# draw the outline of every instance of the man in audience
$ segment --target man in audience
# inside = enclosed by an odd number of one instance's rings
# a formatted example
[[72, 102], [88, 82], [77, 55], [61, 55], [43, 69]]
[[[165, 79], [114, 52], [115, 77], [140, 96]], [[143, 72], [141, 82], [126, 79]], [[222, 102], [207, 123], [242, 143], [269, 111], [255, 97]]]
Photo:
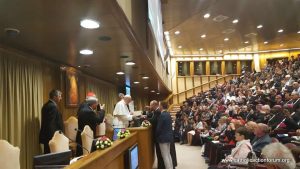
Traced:
[[162, 113], [161, 114], [158, 119], [157, 123], [156, 132], [156, 140], [159, 144], [159, 145], [164, 163], [166, 169], [173, 169], [173, 164], [171, 155], [170, 150], [170, 146], [173, 141], [172, 121], [172, 119], [169, 112], [167, 112], [168, 104], [165, 102], [160, 102], [160, 109]]
[[41, 124], [41, 128], [39, 138], [40, 143], [44, 144], [44, 154], [50, 153], [50, 149], [48, 144], [51, 139], [56, 131], [61, 130], [63, 130], [63, 122], [61, 113], [58, 111], [58, 107], [57, 104], [61, 101], [62, 97], [62, 92], [58, 90], [52, 90], [49, 94], [49, 101], [43, 105], [41, 112], [42, 112]]
[[270, 136], [269, 135], [270, 130], [268, 126], [268, 125], [262, 123], [258, 123], [257, 126], [254, 131], [255, 137], [252, 141], [252, 145], [253, 151], [259, 154], [260, 153], [261, 153], [262, 148], [268, 144], [270, 144], [272, 140]]
[[[276, 142], [265, 146], [262, 150], [261, 158], [273, 160], [280, 160], [278, 161], [268, 162], [264, 164], [267, 165], [267, 168], [273, 168], [288, 169], [292, 169], [296, 168], [296, 163], [292, 153], [291, 152], [287, 147], [280, 143]], [[287, 161], [282, 161], [285, 160]]]
[[113, 118], [113, 123], [114, 127], [119, 128], [125, 128], [129, 126], [129, 120], [130, 122], [133, 118], [133, 112], [130, 112], [129, 105], [129, 104], [131, 101], [131, 96], [129, 95], [125, 95], [124, 98], [117, 103], [113, 112], [114, 120]]
[[79, 145], [77, 146], [76, 155], [78, 156], [82, 155], [82, 150], [80, 146], [82, 144], [81, 137], [81, 133], [86, 125], [88, 125], [93, 131], [94, 136], [89, 136], [94, 138], [96, 135], [96, 126], [103, 122], [105, 114], [104, 109], [103, 111], [104, 106], [103, 108], [102, 106], [102, 111], [100, 105], [98, 104], [98, 100], [95, 95], [95, 94], [92, 95], [88, 95], [85, 100], [86, 106], [84, 106], [79, 110], [78, 115], [78, 130], [76, 138], [76, 141]]

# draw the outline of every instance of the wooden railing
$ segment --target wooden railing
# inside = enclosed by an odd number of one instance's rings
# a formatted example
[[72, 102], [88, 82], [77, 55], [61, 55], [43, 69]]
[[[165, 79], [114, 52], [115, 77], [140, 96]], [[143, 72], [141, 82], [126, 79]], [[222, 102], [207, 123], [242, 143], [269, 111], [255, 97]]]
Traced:
[[[226, 82], [227, 80], [227, 82], [236, 77], [238, 77], [241, 75], [233, 74], [232, 75], [218, 76], [212, 76], [214, 77], [208, 76], [190, 76], [191, 79], [194, 83], [195, 79], [196, 78], [200, 78], [200, 85], [196, 86], [186, 90], [179, 92], [175, 94], [174, 93], [168, 97], [165, 101], [167, 101], [170, 105], [175, 105], [180, 104], [188, 98], [193, 96], [194, 95], [198, 95], [196, 94], [203, 91], [207, 91], [213, 87], [217, 84], [222, 84]], [[203, 78], [207, 78], [207, 82], [203, 83]], [[187, 80], [185, 79], [184, 79], [185, 81]], [[171, 107], [173, 106], [169, 106]]]

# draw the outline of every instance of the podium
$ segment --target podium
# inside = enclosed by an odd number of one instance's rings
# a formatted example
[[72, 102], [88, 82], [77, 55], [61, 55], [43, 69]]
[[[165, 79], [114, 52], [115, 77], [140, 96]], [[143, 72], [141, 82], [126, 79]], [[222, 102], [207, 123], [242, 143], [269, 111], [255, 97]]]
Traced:
[[138, 143], [138, 146], [139, 168], [144, 169], [152, 169], [153, 164], [154, 160], [154, 150], [153, 145], [152, 132], [151, 127], [146, 128], [142, 127], [136, 127], [134, 128], [127, 128], [131, 133], [128, 137], [114, 141], [112, 146], [106, 149], [102, 150], [97, 150], [91, 153], [72, 164], [66, 167], [66, 169], [122, 169], [126, 169], [125, 162], [125, 155], [129, 148]]

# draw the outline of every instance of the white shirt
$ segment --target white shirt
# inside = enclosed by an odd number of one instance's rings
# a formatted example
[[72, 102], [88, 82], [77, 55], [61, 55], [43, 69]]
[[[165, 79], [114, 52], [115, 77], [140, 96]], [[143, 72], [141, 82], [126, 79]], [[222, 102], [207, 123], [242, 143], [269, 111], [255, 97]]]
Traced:
[[113, 116], [114, 116], [113, 122], [114, 128], [124, 128], [128, 127], [129, 123], [132, 119], [132, 115], [130, 115], [130, 113], [126, 104], [123, 99], [117, 103], [113, 112]]

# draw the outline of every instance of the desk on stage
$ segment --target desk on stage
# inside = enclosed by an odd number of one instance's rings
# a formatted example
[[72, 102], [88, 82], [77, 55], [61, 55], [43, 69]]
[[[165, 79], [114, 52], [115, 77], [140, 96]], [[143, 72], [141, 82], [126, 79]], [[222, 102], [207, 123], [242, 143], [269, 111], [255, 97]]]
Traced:
[[74, 163], [66, 167], [66, 169], [121, 169], [125, 169], [125, 154], [129, 148], [138, 143], [138, 147], [139, 167], [141, 169], [151, 169], [154, 161], [154, 151], [152, 137], [152, 132], [151, 127], [146, 128], [142, 127], [135, 127], [133, 128], [128, 128], [131, 133], [128, 137], [114, 141], [113, 145], [106, 149], [102, 150], [98, 150], [86, 156]]

